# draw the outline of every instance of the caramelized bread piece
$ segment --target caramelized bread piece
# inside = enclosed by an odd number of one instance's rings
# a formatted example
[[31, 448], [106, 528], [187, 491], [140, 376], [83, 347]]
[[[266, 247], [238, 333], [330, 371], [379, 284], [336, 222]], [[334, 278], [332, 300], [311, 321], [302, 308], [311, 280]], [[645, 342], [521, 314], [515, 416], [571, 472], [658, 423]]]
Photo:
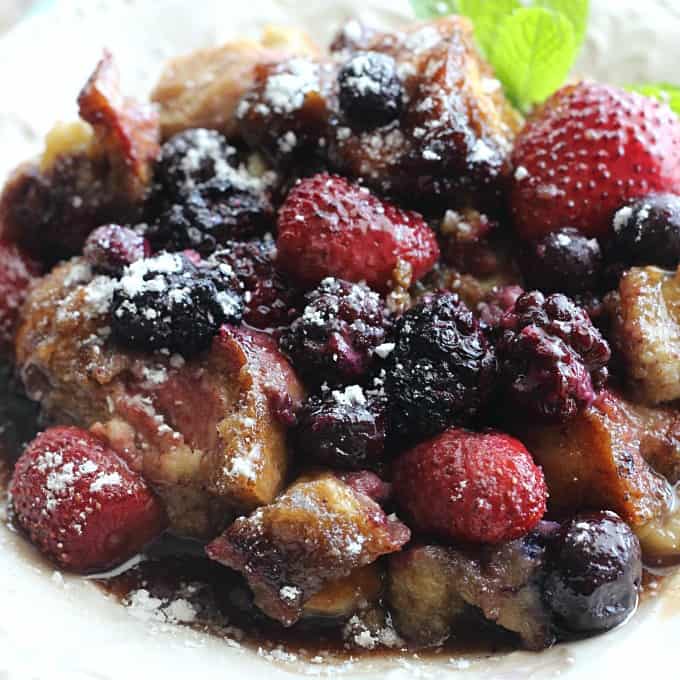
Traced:
[[286, 424], [304, 392], [292, 369], [268, 336], [241, 328], [224, 326], [209, 351], [189, 361], [165, 353], [143, 354], [119, 348], [109, 340], [108, 308], [116, 281], [103, 276], [94, 277], [82, 260], [76, 259], [57, 267], [34, 288], [24, 307], [16, 345], [17, 363], [29, 395], [40, 402], [45, 412], [59, 422], [68, 422], [95, 429], [153, 484], [166, 503], [173, 530], [183, 534], [214, 537], [228, 519], [226, 509], [244, 513], [272, 501], [281, 489], [287, 471]]
[[254, 594], [256, 604], [269, 616], [288, 626], [295, 624], [302, 615], [304, 605], [328, 584], [346, 576], [359, 567], [373, 563], [379, 556], [397, 551], [410, 539], [410, 530], [396, 519], [388, 518], [378, 504], [362, 493], [356, 491], [331, 473], [321, 473], [299, 479], [271, 505], [259, 509], [249, 517], [241, 517], [207, 547], [210, 558], [244, 574]]
[[624, 274], [619, 283], [619, 302], [614, 324], [614, 340], [626, 361], [631, 387], [640, 399], [652, 405], [680, 398], [680, 272], [669, 272], [653, 267], [631, 269]]
[[236, 133], [235, 111], [240, 99], [255, 83], [255, 67], [262, 64], [277, 64], [293, 54], [315, 56], [319, 54], [319, 50], [307, 34], [299, 30], [271, 27], [266, 29], [261, 41], [242, 40], [231, 42], [219, 47], [198, 50], [187, 55], [175, 58], [168, 62], [152, 95], [152, 99], [159, 104], [162, 134], [165, 139], [180, 131], [191, 128], [203, 128], [216, 129], [231, 137]]
[[125, 223], [138, 219], [150, 183], [154, 161], [159, 151], [159, 132], [157, 116], [150, 107], [143, 106], [121, 95], [118, 73], [111, 55], [107, 51], [78, 98], [82, 122], [68, 125], [58, 124], [47, 137], [45, 151], [40, 163], [28, 163], [19, 167], [9, 179], [0, 198], [0, 237], [18, 243], [28, 252], [50, 264], [81, 251], [86, 236], [96, 227], [109, 222]]
[[388, 566], [388, 599], [398, 632], [416, 644], [433, 645], [443, 642], [458, 625], [465, 625], [465, 605], [478, 608], [488, 620], [518, 634], [526, 648], [537, 650], [545, 648], [554, 642], [549, 613], [542, 601], [541, 581], [544, 549], [532, 535], [508, 543], [467, 549], [438, 546], [427, 546], [412, 548], [401, 554], [389, 557]]
[[[606, 391], [601, 393], [593, 405], [582, 411], [566, 424], [550, 426], [534, 424], [525, 431], [522, 438], [538, 464], [542, 466], [549, 489], [549, 508], [553, 513], [568, 514], [585, 510], [613, 510], [632, 526], [636, 527], [664, 514], [668, 505], [670, 488], [668, 482], [653, 470], [643, 457], [643, 452], [651, 456], [651, 452], [661, 450], [647, 428], [664, 419], [662, 415], [647, 413], [645, 417], [621, 397], [612, 392]], [[670, 425], [671, 419], [668, 413], [666, 427]]]

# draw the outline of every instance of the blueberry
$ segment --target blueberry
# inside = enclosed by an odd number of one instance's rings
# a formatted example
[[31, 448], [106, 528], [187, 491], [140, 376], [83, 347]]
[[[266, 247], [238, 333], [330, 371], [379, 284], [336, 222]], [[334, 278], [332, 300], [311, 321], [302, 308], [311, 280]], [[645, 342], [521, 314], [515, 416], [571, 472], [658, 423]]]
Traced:
[[151, 247], [149, 242], [146, 238], [129, 228], [117, 225], [107, 225], [95, 229], [87, 239], [83, 252], [84, 256], [94, 269], [98, 273], [116, 276], [120, 275], [125, 267], [138, 260], [148, 257], [151, 253]]
[[166, 349], [189, 357], [208, 348], [222, 324], [240, 322], [243, 307], [240, 295], [240, 285], [231, 268], [225, 264], [195, 264], [185, 255], [165, 253], [153, 258], [138, 261], [126, 269], [114, 296], [111, 313], [111, 328], [114, 339], [120, 343], [142, 351]]
[[615, 215], [613, 222], [613, 239], [612, 248], [615, 258], [629, 265], [655, 265], [674, 269], [680, 262], [680, 196], [668, 193], [661, 193], [647, 196], [621, 208]]
[[379, 393], [363, 390], [359, 385], [351, 385], [344, 389], [327, 391], [325, 395], [313, 395], [306, 401], [298, 415], [298, 424], [294, 432], [295, 450], [305, 458], [337, 468], [354, 470], [379, 469], [383, 461], [385, 449], [385, 397]]
[[547, 292], [579, 293], [596, 288], [600, 278], [602, 266], [602, 255], [600, 247], [596, 239], [588, 238], [575, 229], [566, 228], [559, 231], [548, 234], [541, 239], [528, 245], [522, 259], [522, 271], [529, 286]]
[[397, 118], [402, 110], [404, 93], [402, 84], [396, 69], [396, 63], [392, 57], [378, 52], [360, 52], [351, 57], [341, 69], [338, 76], [340, 106], [352, 126], [358, 129], [372, 129], [386, 124]]
[[642, 574], [641, 551], [638, 539], [625, 522], [612, 512], [605, 511], [579, 515], [563, 525], [549, 552], [548, 571], [544, 586], [544, 595], [547, 604], [555, 614], [559, 625], [572, 632], [594, 632], [608, 630], [623, 622], [636, 607]]

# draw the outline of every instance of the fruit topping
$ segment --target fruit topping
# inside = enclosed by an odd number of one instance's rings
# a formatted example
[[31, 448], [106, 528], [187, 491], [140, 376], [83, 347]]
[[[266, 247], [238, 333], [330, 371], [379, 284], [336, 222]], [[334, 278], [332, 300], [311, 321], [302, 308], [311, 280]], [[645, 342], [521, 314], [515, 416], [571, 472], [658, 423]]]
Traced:
[[303, 314], [281, 333], [280, 348], [288, 355], [299, 374], [311, 384], [319, 385], [325, 382], [334, 385], [355, 382], [367, 373], [377, 360], [379, 348], [386, 344], [391, 326], [389, 315], [379, 295], [365, 285], [326, 277], [318, 287], [306, 295], [306, 304]]
[[58, 427], [42, 432], [27, 448], [17, 462], [12, 478], [10, 490], [14, 510], [18, 521], [41, 551], [62, 567], [73, 571], [86, 572], [104, 568], [120, 563], [134, 555], [164, 530], [166, 521], [161, 505], [139, 474], [131, 470], [106, 443], [85, 430], [69, 427]]
[[568, 630], [576, 632], [591, 632], [609, 630], [626, 620], [636, 607], [642, 576], [641, 551], [639, 541], [627, 524], [614, 513], [606, 511], [597, 513], [581, 514], [564, 524], [549, 551], [549, 566], [545, 584], [545, 601], [558, 617], [558, 622]]
[[411, 521], [411, 526], [419, 531], [436, 534], [448, 540], [493, 543], [514, 539], [530, 531], [542, 517], [546, 509], [547, 490], [542, 471], [535, 464], [524, 446], [516, 439], [501, 433], [476, 433], [460, 429], [450, 429], [430, 440], [426, 441], [400, 456], [394, 465], [393, 487], [396, 500]]
[[453, 294], [447, 293], [428, 297], [403, 315], [395, 325], [395, 350], [390, 354], [385, 387], [389, 400], [389, 433], [401, 444], [421, 440], [444, 430], [447, 426], [465, 424], [477, 415], [489, 399], [496, 383], [496, 360], [494, 350], [471, 311]]
[[655, 265], [668, 268], [675, 268], [680, 262], [680, 196], [674, 194], [663, 193], [649, 195], [619, 209], [613, 217], [613, 237], [612, 250], [617, 260], [629, 265]]
[[412, 281], [418, 280], [432, 268], [439, 256], [439, 250], [434, 233], [419, 214], [403, 210], [373, 195], [365, 188], [334, 175], [321, 174], [301, 181], [290, 191], [279, 213], [278, 266], [304, 285], [313, 286], [329, 275], [355, 282], [363, 281], [379, 292], [389, 291], [394, 271], [400, 260], [408, 263], [412, 269]]
[[97, 273], [115, 276], [119, 276], [127, 266], [139, 260], [151, 257], [151, 247], [149, 241], [143, 236], [132, 229], [118, 225], [107, 225], [95, 229], [88, 237], [85, 243], [83, 254], [85, 258]]
[[389, 55], [377, 52], [360, 52], [352, 56], [341, 68], [338, 75], [340, 108], [352, 126], [358, 129], [371, 129], [387, 124], [399, 116], [403, 107], [404, 91], [395, 60]]
[[298, 415], [298, 423], [294, 433], [295, 450], [304, 461], [323, 463], [334, 468], [358, 470], [363, 469], [380, 469], [384, 462], [385, 452], [385, 415], [386, 405], [384, 396], [373, 391], [365, 391], [358, 385], [351, 385], [343, 389], [329, 390], [321, 395], [313, 395], [306, 401]]
[[527, 244], [522, 258], [522, 271], [529, 288], [536, 288], [547, 293], [559, 292], [571, 294], [594, 290], [598, 288], [602, 271], [602, 253], [597, 239], [585, 237], [577, 229], [565, 228], [548, 234], [537, 240]]
[[243, 321], [254, 327], [262, 329], [273, 329], [289, 325], [298, 314], [302, 304], [302, 294], [275, 266], [277, 251], [275, 241], [269, 235], [262, 239], [247, 241], [229, 241], [223, 244], [215, 254], [213, 259], [230, 265], [243, 288], [244, 308]]
[[565, 421], [573, 417], [579, 409], [591, 404], [608, 377], [606, 367], [611, 355], [609, 346], [585, 311], [564, 295], [556, 294], [546, 297], [537, 290], [520, 296], [514, 306], [502, 319], [499, 330], [500, 336], [497, 347], [502, 381], [510, 399], [529, 414], [550, 421]]
[[252, 176], [244, 165], [239, 165], [236, 149], [230, 146], [222, 135], [212, 130], [192, 129], [175, 135], [163, 145], [156, 169], [154, 188], [148, 207], [148, 218], [151, 224], [147, 234], [155, 249], [175, 251], [191, 248], [205, 255], [214, 251], [218, 245], [235, 238], [245, 238], [264, 232], [273, 225], [273, 210], [267, 190], [267, 178]]
[[241, 321], [242, 303], [239, 283], [231, 268], [227, 264], [197, 266], [185, 255], [165, 253], [153, 258], [137, 261], [127, 268], [113, 297], [111, 313], [111, 328], [114, 338], [122, 344], [146, 351], [166, 349], [188, 357], [207, 349], [222, 324]]
[[410, 530], [396, 518], [387, 516], [376, 502], [331, 474], [323, 473], [299, 479], [271, 504], [235, 521], [223, 534], [207, 546], [207, 553], [210, 558], [244, 574], [255, 595], [255, 602], [267, 615], [287, 626], [295, 624], [302, 614], [303, 605], [327, 584], [349, 575], [356, 568], [371, 564], [381, 556], [398, 550], [410, 540]]
[[615, 211], [628, 200], [645, 196], [653, 192], [680, 192], [680, 121], [667, 105], [652, 99], [608, 85], [585, 81], [564, 87], [552, 96], [527, 123], [517, 139], [512, 156], [515, 169], [510, 202], [517, 232], [525, 239], [535, 239], [568, 225], [588, 236], [607, 236]]

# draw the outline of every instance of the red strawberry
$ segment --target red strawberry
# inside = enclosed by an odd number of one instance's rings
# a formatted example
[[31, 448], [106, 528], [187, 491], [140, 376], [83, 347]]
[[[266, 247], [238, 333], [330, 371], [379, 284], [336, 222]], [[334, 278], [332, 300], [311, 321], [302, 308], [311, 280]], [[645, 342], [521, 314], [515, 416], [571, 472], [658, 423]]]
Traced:
[[10, 485], [10, 491], [17, 519], [40, 550], [62, 567], [79, 572], [86, 572], [108, 567], [128, 559], [164, 530], [166, 522], [164, 509], [141, 477], [130, 469], [122, 459], [101, 440], [88, 431], [73, 427], [56, 427], [41, 433], [27, 448], [17, 462]]
[[411, 526], [420, 531], [433, 533], [452, 540], [493, 543], [514, 539], [531, 530], [545, 514], [547, 491], [542, 471], [534, 463], [529, 453], [518, 440], [501, 433], [476, 433], [460, 429], [449, 429], [440, 435], [415, 447], [396, 460], [393, 479], [393, 492], [400, 506], [411, 519]]
[[320, 174], [301, 181], [291, 190], [280, 210], [278, 221], [278, 266], [305, 286], [312, 287], [328, 276], [355, 282], [364, 280], [371, 287], [382, 292], [389, 290], [395, 267], [400, 259], [411, 265], [413, 282], [418, 280], [432, 268], [439, 256], [439, 249], [434, 233], [418, 213], [402, 210], [390, 203], [377, 198], [365, 188], [351, 183], [339, 176]]
[[11, 348], [18, 318], [19, 312], [27, 293], [29, 285], [33, 278], [39, 274], [39, 266], [25, 255], [14, 245], [6, 241], [0, 241], [0, 352], [7, 351]]
[[515, 170], [511, 194], [511, 207], [517, 231], [524, 238], [533, 239], [567, 226], [576, 228], [588, 236], [604, 236], [609, 232], [614, 212], [626, 201], [655, 192], [680, 192], [680, 121], [665, 104], [612, 86], [589, 82], [581, 82], [561, 89], [530, 119], [516, 141], [512, 158]]

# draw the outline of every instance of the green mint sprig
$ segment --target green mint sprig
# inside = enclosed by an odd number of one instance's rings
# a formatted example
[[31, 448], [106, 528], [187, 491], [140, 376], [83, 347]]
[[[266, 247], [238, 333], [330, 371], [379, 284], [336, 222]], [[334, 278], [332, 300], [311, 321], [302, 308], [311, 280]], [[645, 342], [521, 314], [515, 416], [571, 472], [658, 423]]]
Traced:
[[562, 85], [573, 65], [584, 39], [589, 9], [589, 0], [535, 0], [531, 3], [511, 0], [411, 0], [416, 15], [422, 19], [434, 18], [453, 12], [469, 17], [474, 25], [476, 39], [480, 48], [493, 67], [508, 96], [518, 108], [524, 111], [543, 101]]
[[632, 85], [627, 88], [632, 91], [637, 92], [643, 95], [654, 98], [667, 104], [676, 114], [680, 115], [680, 87], [667, 83], [652, 83], [650, 84], [644, 84]]

